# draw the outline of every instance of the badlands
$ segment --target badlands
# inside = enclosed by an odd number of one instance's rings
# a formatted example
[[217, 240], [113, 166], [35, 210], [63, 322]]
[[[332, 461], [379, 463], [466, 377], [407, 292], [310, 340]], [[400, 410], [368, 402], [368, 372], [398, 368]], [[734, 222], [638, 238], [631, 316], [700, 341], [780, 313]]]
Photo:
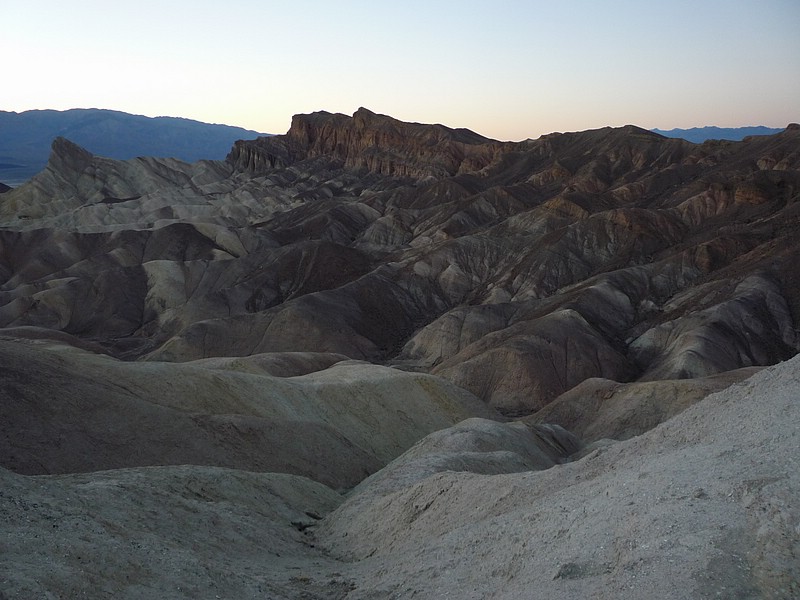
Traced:
[[97, 157], [64, 138], [54, 140], [49, 165], [29, 182], [0, 194], [0, 598], [795, 598], [800, 597], [800, 339], [800, 126], [735, 142], [668, 139], [633, 126], [552, 135], [517, 143], [492, 141], [467, 130], [403, 122], [361, 108], [353, 116], [325, 113], [295, 116], [288, 134], [236, 142], [226, 160], [190, 162], [146, 157], [125, 161]]

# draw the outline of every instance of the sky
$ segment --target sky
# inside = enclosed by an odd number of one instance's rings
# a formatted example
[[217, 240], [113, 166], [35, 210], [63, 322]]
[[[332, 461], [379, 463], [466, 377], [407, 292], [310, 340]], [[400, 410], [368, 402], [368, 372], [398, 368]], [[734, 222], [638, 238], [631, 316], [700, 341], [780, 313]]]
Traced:
[[35, 109], [104, 108], [151, 116], [176, 116], [279, 134], [287, 132], [293, 114], [322, 110], [352, 114], [360, 107], [408, 121], [464, 127], [498, 140], [521, 140], [556, 131], [575, 131], [628, 124], [664, 129], [713, 125], [724, 127], [759, 125], [782, 127], [800, 119], [800, 0], [467, 0], [341, 1], [283, 0], [119, 0], [0, 0], [1, 110], [20, 112]]

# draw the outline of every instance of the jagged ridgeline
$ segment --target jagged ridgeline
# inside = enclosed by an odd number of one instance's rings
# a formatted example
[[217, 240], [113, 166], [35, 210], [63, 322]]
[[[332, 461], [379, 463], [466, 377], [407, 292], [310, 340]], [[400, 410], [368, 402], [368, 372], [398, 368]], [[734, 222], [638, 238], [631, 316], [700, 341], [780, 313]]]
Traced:
[[173, 159], [143, 158], [121, 162], [94, 156], [64, 139], [55, 140], [49, 165], [27, 185], [3, 195], [0, 205], [3, 285], [0, 297], [0, 325], [64, 332], [100, 345], [120, 357], [176, 361], [281, 351], [322, 351], [439, 374], [507, 413], [533, 412], [584, 380], [595, 377], [624, 381], [696, 377], [782, 360], [797, 352], [796, 326], [800, 312], [798, 280], [798, 178], [800, 128], [793, 126], [777, 135], [695, 145], [630, 126], [548, 136], [520, 143], [500, 143], [465, 130], [402, 122], [361, 109], [352, 116], [324, 113], [296, 116], [287, 135], [236, 142], [227, 160], [187, 164]]

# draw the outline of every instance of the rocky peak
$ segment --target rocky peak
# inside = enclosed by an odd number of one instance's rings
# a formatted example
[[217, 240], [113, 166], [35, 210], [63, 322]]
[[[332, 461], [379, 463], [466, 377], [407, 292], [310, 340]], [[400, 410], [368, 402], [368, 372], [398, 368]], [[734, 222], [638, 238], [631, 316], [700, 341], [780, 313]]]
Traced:
[[90, 152], [67, 139], [60, 136], [54, 139], [51, 148], [51, 152], [48, 163], [48, 167], [58, 172], [64, 173], [73, 172], [81, 172], [92, 163], [93, 156]]
[[440, 125], [427, 125], [405, 122], [361, 108], [352, 117], [324, 112], [294, 115], [290, 131], [285, 135], [237, 143], [228, 158], [241, 170], [254, 171], [283, 166], [311, 158], [326, 157], [346, 168], [361, 169], [384, 175], [418, 178], [447, 176], [480, 170], [492, 162], [505, 145], [465, 129], [453, 129]]

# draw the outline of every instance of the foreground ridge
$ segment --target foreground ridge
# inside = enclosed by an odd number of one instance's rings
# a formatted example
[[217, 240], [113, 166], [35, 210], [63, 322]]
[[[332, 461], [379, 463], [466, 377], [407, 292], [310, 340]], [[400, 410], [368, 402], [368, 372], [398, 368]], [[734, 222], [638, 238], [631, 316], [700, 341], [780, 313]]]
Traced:
[[542, 455], [515, 425], [473, 419], [424, 439], [345, 497], [319, 483], [296, 475], [240, 471], [204, 466], [168, 466], [29, 478], [0, 469], [3, 540], [7, 540], [0, 575], [6, 597], [18, 598], [58, 593], [74, 596], [103, 592], [131, 598], [156, 594], [167, 598], [192, 598], [204, 591], [241, 598], [352, 598], [434, 596], [528, 598], [532, 592], [570, 597], [688, 599], [732, 596], [790, 599], [798, 595], [798, 481], [796, 432], [800, 367], [797, 357], [709, 397], [659, 427], [629, 441], [599, 447], [578, 461], [540, 471], [531, 470]]

